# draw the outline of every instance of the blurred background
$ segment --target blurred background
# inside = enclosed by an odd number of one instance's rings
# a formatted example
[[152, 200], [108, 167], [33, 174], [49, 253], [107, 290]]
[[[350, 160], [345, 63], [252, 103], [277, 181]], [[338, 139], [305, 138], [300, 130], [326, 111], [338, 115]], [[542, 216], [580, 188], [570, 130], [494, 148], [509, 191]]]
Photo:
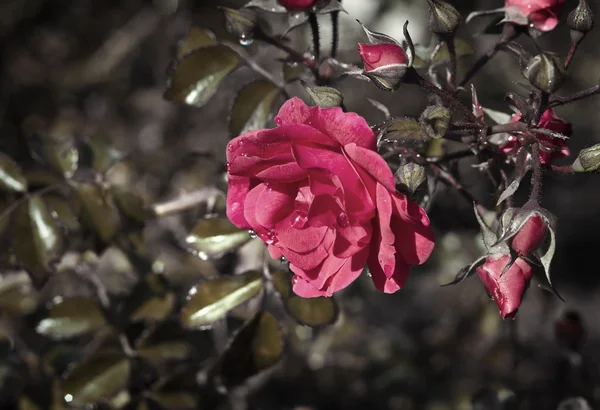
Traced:
[[[565, 302], [532, 284], [515, 321], [503, 320], [476, 277], [454, 287], [439, 288], [482, 252], [471, 205], [452, 191], [443, 191], [430, 213], [439, 243], [430, 262], [414, 271], [404, 289], [393, 296], [375, 292], [368, 276], [360, 279], [340, 296], [341, 318], [334, 326], [316, 330], [298, 327], [292, 332], [297, 341], [284, 361], [266, 377], [258, 378], [236, 392], [228, 405], [237, 409], [387, 409], [394, 410], [497, 409], [500, 400], [510, 403], [507, 408], [530, 409], [555, 409], [562, 398], [582, 395], [593, 405], [600, 406], [600, 270], [597, 256], [600, 239], [600, 180], [598, 175], [546, 175], [542, 205], [555, 214], [559, 219], [557, 252], [552, 267], [554, 283]], [[196, 161], [199, 154], [210, 153], [223, 162], [228, 136], [228, 112], [237, 91], [257, 74], [243, 66], [226, 80], [210, 103], [198, 109], [163, 100], [168, 70], [178, 42], [193, 24], [209, 29], [221, 39], [236, 40], [225, 31], [224, 18], [216, 6], [241, 7], [245, 1], [137, 0], [3, 0], [0, 4], [0, 150], [18, 160], [26, 155], [25, 137], [37, 131], [89, 135], [103, 133], [114, 147], [129, 154], [127, 172], [116, 173], [114, 177], [152, 202], [162, 200], [202, 183], [178, 172], [184, 162], [196, 167], [199, 180], [220, 166]], [[372, 29], [402, 39], [402, 25], [407, 19], [413, 40], [424, 49], [434, 40], [427, 32], [427, 6], [425, 0], [343, 0], [348, 14], [341, 14], [340, 61], [357, 62], [356, 43], [365, 39], [356, 18]], [[375, 124], [384, 118], [366, 99], [365, 95], [387, 105], [393, 115], [418, 115], [427, 103], [424, 93], [410, 85], [393, 93], [385, 93], [365, 82], [348, 78], [335, 85], [344, 93], [346, 106]], [[164, 222], [149, 223], [143, 239], [165, 267], [165, 274], [188, 284], [214, 273], [217, 268], [172, 246]], [[501, 52], [473, 81], [483, 105], [510, 113], [503, 96], [510, 91], [525, 95], [525, 90], [516, 83], [524, 81], [515, 59]], [[570, 164], [580, 149], [600, 142], [600, 96], [558, 108], [558, 115], [573, 124], [574, 134], [569, 143], [573, 156], [562, 161]], [[600, 31], [594, 30], [584, 40], [569, 70], [569, 80], [559, 92], [563, 96], [597, 84], [600, 77]], [[579, 312], [587, 336], [577, 356], [567, 351], [556, 336], [555, 323], [569, 311]], [[495, 34], [480, 34], [491, 18], [482, 17], [461, 28], [457, 36], [468, 41], [480, 55], [494, 44]], [[565, 56], [570, 42], [568, 29], [562, 26], [539, 39], [540, 46]], [[489, 198], [481, 181], [467, 162], [460, 168], [463, 185], [483, 201]], [[454, 1], [465, 17], [471, 11], [502, 7], [501, 0]], [[254, 51], [256, 60], [270, 71], [281, 71], [275, 50], [267, 47]], [[303, 26], [291, 33], [292, 44], [301, 51], [310, 49], [310, 31]], [[323, 17], [323, 44], [328, 44], [331, 31], [328, 18]], [[473, 56], [460, 61], [459, 73], [464, 73]], [[518, 40], [530, 51], [536, 50], [528, 37]], [[283, 29], [284, 20], [273, 15], [274, 27]], [[528, 187], [523, 186], [516, 202], [525, 200]], [[566, 12], [577, 6], [575, 1], [567, 1]]]

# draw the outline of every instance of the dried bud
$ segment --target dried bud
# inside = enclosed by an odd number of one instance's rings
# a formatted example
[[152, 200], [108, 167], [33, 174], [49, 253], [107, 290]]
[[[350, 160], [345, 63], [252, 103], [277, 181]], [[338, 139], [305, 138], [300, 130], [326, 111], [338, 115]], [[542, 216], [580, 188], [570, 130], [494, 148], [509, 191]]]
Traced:
[[566, 74], [562, 61], [554, 55], [547, 53], [543, 53], [537, 55], [529, 60], [522, 74], [530, 81], [530, 83], [540, 90], [545, 92], [551, 94], [558, 90], [562, 85], [566, 78]]
[[253, 38], [253, 33], [257, 26], [258, 22], [258, 18], [256, 14], [253, 10], [247, 8], [239, 9], [233, 9], [225, 7], [221, 7], [221, 8], [225, 14], [226, 20], [226, 28], [229, 32], [243, 40]]
[[440, 138], [444, 136], [448, 130], [451, 120], [451, 114], [449, 109], [440, 105], [434, 105], [426, 108], [422, 114], [419, 121], [422, 129], [424, 133], [431, 138]]
[[408, 163], [399, 167], [395, 174], [395, 179], [396, 183], [402, 185], [407, 188], [410, 193], [414, 193], [426, 180], [426, 173], [425, 168], [417, 164], [413, 163]]
[[574, 172], [596, 172], [600, 170], [600, 143], [593, 146], [580, 151], [579, 155], [573, 164], [572, 168]]
[[455, 7], [445, 1], [439, 0], [427, 0], [430, 6], [429, 13], [429, 27], [432, 32], [439, 35], [452, 35], [462, 20], [462, 17]]
[[579, 0], [578, 6], [568, 15], [567, 22], [568, 25], [571, 30], [571, 39], [573, 43], [578, 43], [582, 40], [586, 33], [590, 31], [593, 27], [593, 13], [586, 0]]

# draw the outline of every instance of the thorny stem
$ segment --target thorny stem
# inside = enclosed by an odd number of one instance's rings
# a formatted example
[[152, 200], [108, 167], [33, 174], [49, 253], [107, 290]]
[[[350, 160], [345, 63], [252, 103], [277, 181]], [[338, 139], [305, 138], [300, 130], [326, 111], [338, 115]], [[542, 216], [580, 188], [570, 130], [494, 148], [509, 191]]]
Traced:
[[542, 170], [540, 161], [539, 157], [540, 153], [539, 143], [535, 142], [537, 143], [532, 144], [532, 150], [531, 154], [532, 158], [532, 176], [531, 180], [532, 190], [530, 196], [530, 200], [534, 201], [539, 202], [541, 198], [542, 186]]
[[288, 53], [289, 57], [295, 62], [301, 63], [306, 65], [311, 70], [316, 73], [317, 69], [317, 63], [314, 57], [303, 54], [283, 43], [277, 39], [263, 32], [263, 30], [257, 29], [255, 35], [255, 39], [262, 41]]
[[466, 190], [450, 173], [446, 171], [441, 167], [435, 164], [431, 164], [432, 169], [435, 175], [441, 179], [445, 184], [455, 189], [466, 199], [471, 203], [478, 204], [478, 201], [473, 197], [471, 193]]
[[561, 97], [553, 97], [550, 102], [549, 108], [552, 108], [560, 106], [582, 99], [598, 94], [600, 94], [600, 85], [596, 85], [587, 89], [577, 92], [569, 96]]
[[285, 83], [279, 81], [270, 73], [261, 66], [248, 55], [247, 52], [232, 44], [225, 42], [223, 44], [232, 50], [239, 57], [254, 71], [262, 76], [285, 94], [288, 99], [289, 97], [285, 88]]
[[320, 58], [320, 38], [319, 27], [317, 18], [317, 14], [311, 13], [309, 15], [309, 23], [311, 28], [313, 44], [313, 50], [316, 61]]
[[574, 173], [574, 172], [571, 165], [562, 165], [564, 166], [558, 165], [550, 165], [550, 169], [555, 172], [565, 174], [570, 174]]
[[462, 114], [468, 118], [470, 122], [477, 123], [478, 121], [474, 114], [450, 93], [444, 90], [439, 88], [421, 76], [413, 67], [409, 67], [405, 75], [404, 80], [409, 83], [417, 84], [427, 91], [436, 95], [441, 98], [441, 100], [450, 106], [450, 107], [458, 109]]
[[579, 42], [572, 42], [568, 52], [568, 54], [564, 62], [564, 68], [567, 70], [578, 48], [579, 44]]
[[[338, 49], [339, 37], [339, 11], [335, 11], [331, 13], [332, 29], [332, 38], [331, 57], [334, 58], [336, 57]], [[339, 0], [340, 4], [343, 0]]]
[[464, 87], [481, 68], [485, 66], [488, 61], [505, 45], [516, 38], [520, 33], [519, 29], [512, 23], [505, 23], [503, 32], [502, 34], [494, 46], [485, 54], [480, 57], [474, 64], [459, 84], [459, 88]]

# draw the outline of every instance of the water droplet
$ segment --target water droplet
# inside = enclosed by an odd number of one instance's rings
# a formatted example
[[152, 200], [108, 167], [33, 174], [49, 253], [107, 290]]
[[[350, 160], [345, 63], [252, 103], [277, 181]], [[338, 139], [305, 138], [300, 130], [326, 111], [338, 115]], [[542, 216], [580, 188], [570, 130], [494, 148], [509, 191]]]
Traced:
[[280, 259], [280, 263], [285, 264], [289, 264], [289, 262], [283, 255]]
[[337, 222], [340, 227], [348, 227], [350, 224], [348, 217], [346, 213], [341, 213], [337, 218]]
[[257, 237], [257, 235], [255, 231], [253, 230], [249, 230], [248, 233], [250, 238], [253, 239]]
[[226, 164], [226, 169], [228, 173], [230, 170], [231, 165], [228, 161]]
[[298, 276], [296, 274], [292, 279], [292, 285], [296, 285], [299, 280]]
[[265, 243], [269, 244], [269, 245], [274, 243], [276, 240], [277, 239], [276, 236], [275, 232], [271, 230], [266, 234], [264, 239]]
[[64, 397], [65, 402], [69, 403], [70, 402], [73, 400], [73, 396], [70, 394], [66, 394]]
[[274, 121], [276, 125], [280, 126], [282, 125], [282, 121], [281, 118], [277, 117]]
[[249, 46], [253, 44], [254, 40], [251, 36], [244, 34], [242, 35], [241, 35], [239, 39], [239, 43], [243, 46]]
[[292, 227], [296, 229], [300, 229], [304, 228], [307, 222], [307, 216], [302, 213], [296, 210], [297, 214], [292, 224]]

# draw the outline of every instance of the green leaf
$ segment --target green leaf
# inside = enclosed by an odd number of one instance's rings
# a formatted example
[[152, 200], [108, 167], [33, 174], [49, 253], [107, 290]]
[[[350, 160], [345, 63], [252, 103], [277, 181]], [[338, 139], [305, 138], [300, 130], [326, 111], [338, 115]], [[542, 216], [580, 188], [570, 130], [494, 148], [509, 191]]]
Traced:
[[186, 237], [185, 242], [187, 246], [197, 252], [202, 259], [211, 259], [218, 258], [246, 243], [250, 238], [246, 230], [241, 230], [235, 226], [226, 217], [214, 217], [203, 219], [198, 223], [190, 234]]
[[74, 209], [74, 205], [68, 197], [58, 193], [48, 193], [44, 195], [44, 200], [53, 216], [58, 220], [60, 224], [70, 231], [76, 231], [80, 229], [79, 220], [76, 215], [78, 212]]
[[124, 157], [123, 153], [113, 148], [107, 138], [101, 134], [94, 134], [86, 139], [79, 147], [80, 155], [80, 162], [82, 166], [90, 167], [101, 173], [105, 172], [113, 165]]
[[341, 106], [343, 103], [343, 96], [341, 92], [336, 89], [331, 87], [321, 86], [313, 86], [303, 82], [303, 85], [307, 91], [309, 95], [315, 104], [323, 108], [328, 108]]
[[127, 217], [134, 221], [140, 222], [142, 223], [153, 217], [152, 213], [145, 203], [144, 199], [140, 196], [121, 187], [112, 186], [110, 191], [119, 210]]
[[284, 343], [282, 333], [275, 317], [269, 311], [258, 314], [233, 335], [232, 340], [221, 357], [215, 369], [218, 382], [226, 388], [237, 386], [241, 384], [248, 378], [274, 365], [281, 359], [284, 349]]
[[94, 300], [83, 297], [77, 297], [60, 301], [50, 309], [49, 313], [47, 318], [41, 320], [36, 327], [36, 331], [40, 334], [58, 340], [70, 338], [78, 336], [98, 330], [105, 326], [106, 322], [104, 316]]
[[226, 316], [228, 312], [253, 298], [259, 294], [263, 287], [261, 273], [252, 271], [241, 275], [227, 276], [205, 281], [192, 290], [188, 301], [182, 309], [181, 314], [181, 322], [184, 327], [190, 329], [207, 329]]
[[20, 166], [12, 159], [8, 156], [1, 152], [0, 153], [0, 188], [7, 191], [26, 192], [28, 188], [27, 180], [22, 173]]
[[164, 320], [174, 309], [175, 301], [175, 297], [173, 293], [168, 293], [163, 296], [154, 297], [148, 300], [144, 303], [131, 314], [130, 318], [132, 322], [143, 321], [148, 321], [152, 322]]
[[172, 72], [168, 87], [165, 93], [165, 98], [169, 100], [199, 107], [208, 102], [216, 92], [221, 82], [239, 64], [239, 59], [233, 51], [222, 45], [216, 45], [198, 49], [188, 54], [178, 62]]
[[423, 132], [420, 123], [416, 119], [408, 117], [396, 119], [386, 128], [383, 138], [383, 140], [388, 142], [397, 141], [401, 143], [412, 142], [425, 142], [431, 139], [429, 136]]
[[[444, 61], [446, 61], [450, 59], [448, 48], [446, 43], [442, 41], [437, 45], [432, 53], [431, 61], [434, 63], [438, 63]], [[455, 39], [455, 47], [456, 57], [461, 57], [465, 56], [472, 55], [474, 52], [473, 48], [465, 41], [460, 39]]]
[[43, 187], [61, 184], [65, 181], [61, 176], [61, 175], [55, 172], [51, 169], [42, 165], [37, 166], [29, 167], [23, 172], [28, 183], [29, 187]]
[[87, 183], [73, 183], [73, 187], [77, 198], [81, 205], [83, 214], [87, 223], [97, 234], [104, 242], [108, 242], [120, 228], [120, 216], [112, 198], [108, 193], [103, 191], [101, 187], [95, 184]]
[[217, 45], [217, 42], [213, 33], [195, 26], [192, 26], [186, 34], [184, 38], [182, 38], [178, 44], [177, 51], [177, 57], [182, 58], [191, 52], [204, 47]]
[[110, 399], [127, 387], [131, 371], [131, 365], [128, 359], [124, 357], [121, 352], [113, 351], [107, 351], [98, 353], [86, 361], [79, 364], [70, 371], [62, 384], [62, 390], [66, 402], [74, 406], [86, 407], [96, 403], [102, 399]]
[[311, 298], [302, 298], [291, 293], [291, 280], [289, 272], [281, 271], [277, 271], [271, 275], [275, 289], [289, 315], [301, 324], [313, 327], [318, 327], [328, 325], [334, 323], [337, 319], [339, 313], [339, 309], [335, 299], [323, 297]]
[[32, 313], [36, 310], [38, 303], [40, 297], [32, 285], [31, 278], [26, 273], [22, 272], [11, 274], [3, 274], [0, 278], [0, 310], [11, 315], [23, 316]]
[[43, 134], [34, 134], [28, 141], [31, 150], [34, 156], [46, 164], [66, 178], [71, 178], [77, 170], [79, 162], [79, 154], [75, 140], [71, 135], [55, 136]]
[[198, 408], [196, 396], [193, 394], [185, 392], [173, 392], [167, 393], [160, 392], [152, 395], [151, 397], [159, 404], [165, 409], [172, 410], [193, 410]]
[[137, 349], [138, 355], [146, 360], [156, 368], [167, 365], [173, 362], [181, 362], [189, 359], [192, 353], [192, 349], [189, 343], [183, 340], [172, 340], [174, 341], [164, 342], [160, 344], [150, 345]]
[[37, 195], [33, 195], [15, 211], [14, 227], [12, 241], [12, 247], [19, 261], [32, 276], [33, 283], [37, 286], [43, 284], [52, 268], [52, 264], [58, 260], [64, 250], [64, 241], [57, 222], [48, 209], [43, 199]]
[[451, 113], [449, 109], [440, 105], [433, 105], [427, 107], [423, 112], [419, 120], [423, 132], [429, 137], [434, 139], [441, 138], [445, 135], [449, 128], [451, 120]]
[[263, 80], [259, 80], [245, 86], [239, 93], [236, 98], [232, 107], [229, 125], [229, 131], [231, 138], [247, 132], [265, 127], [266, 123], [269, 118], [274, 100], [280, 92], [272, 83]]

